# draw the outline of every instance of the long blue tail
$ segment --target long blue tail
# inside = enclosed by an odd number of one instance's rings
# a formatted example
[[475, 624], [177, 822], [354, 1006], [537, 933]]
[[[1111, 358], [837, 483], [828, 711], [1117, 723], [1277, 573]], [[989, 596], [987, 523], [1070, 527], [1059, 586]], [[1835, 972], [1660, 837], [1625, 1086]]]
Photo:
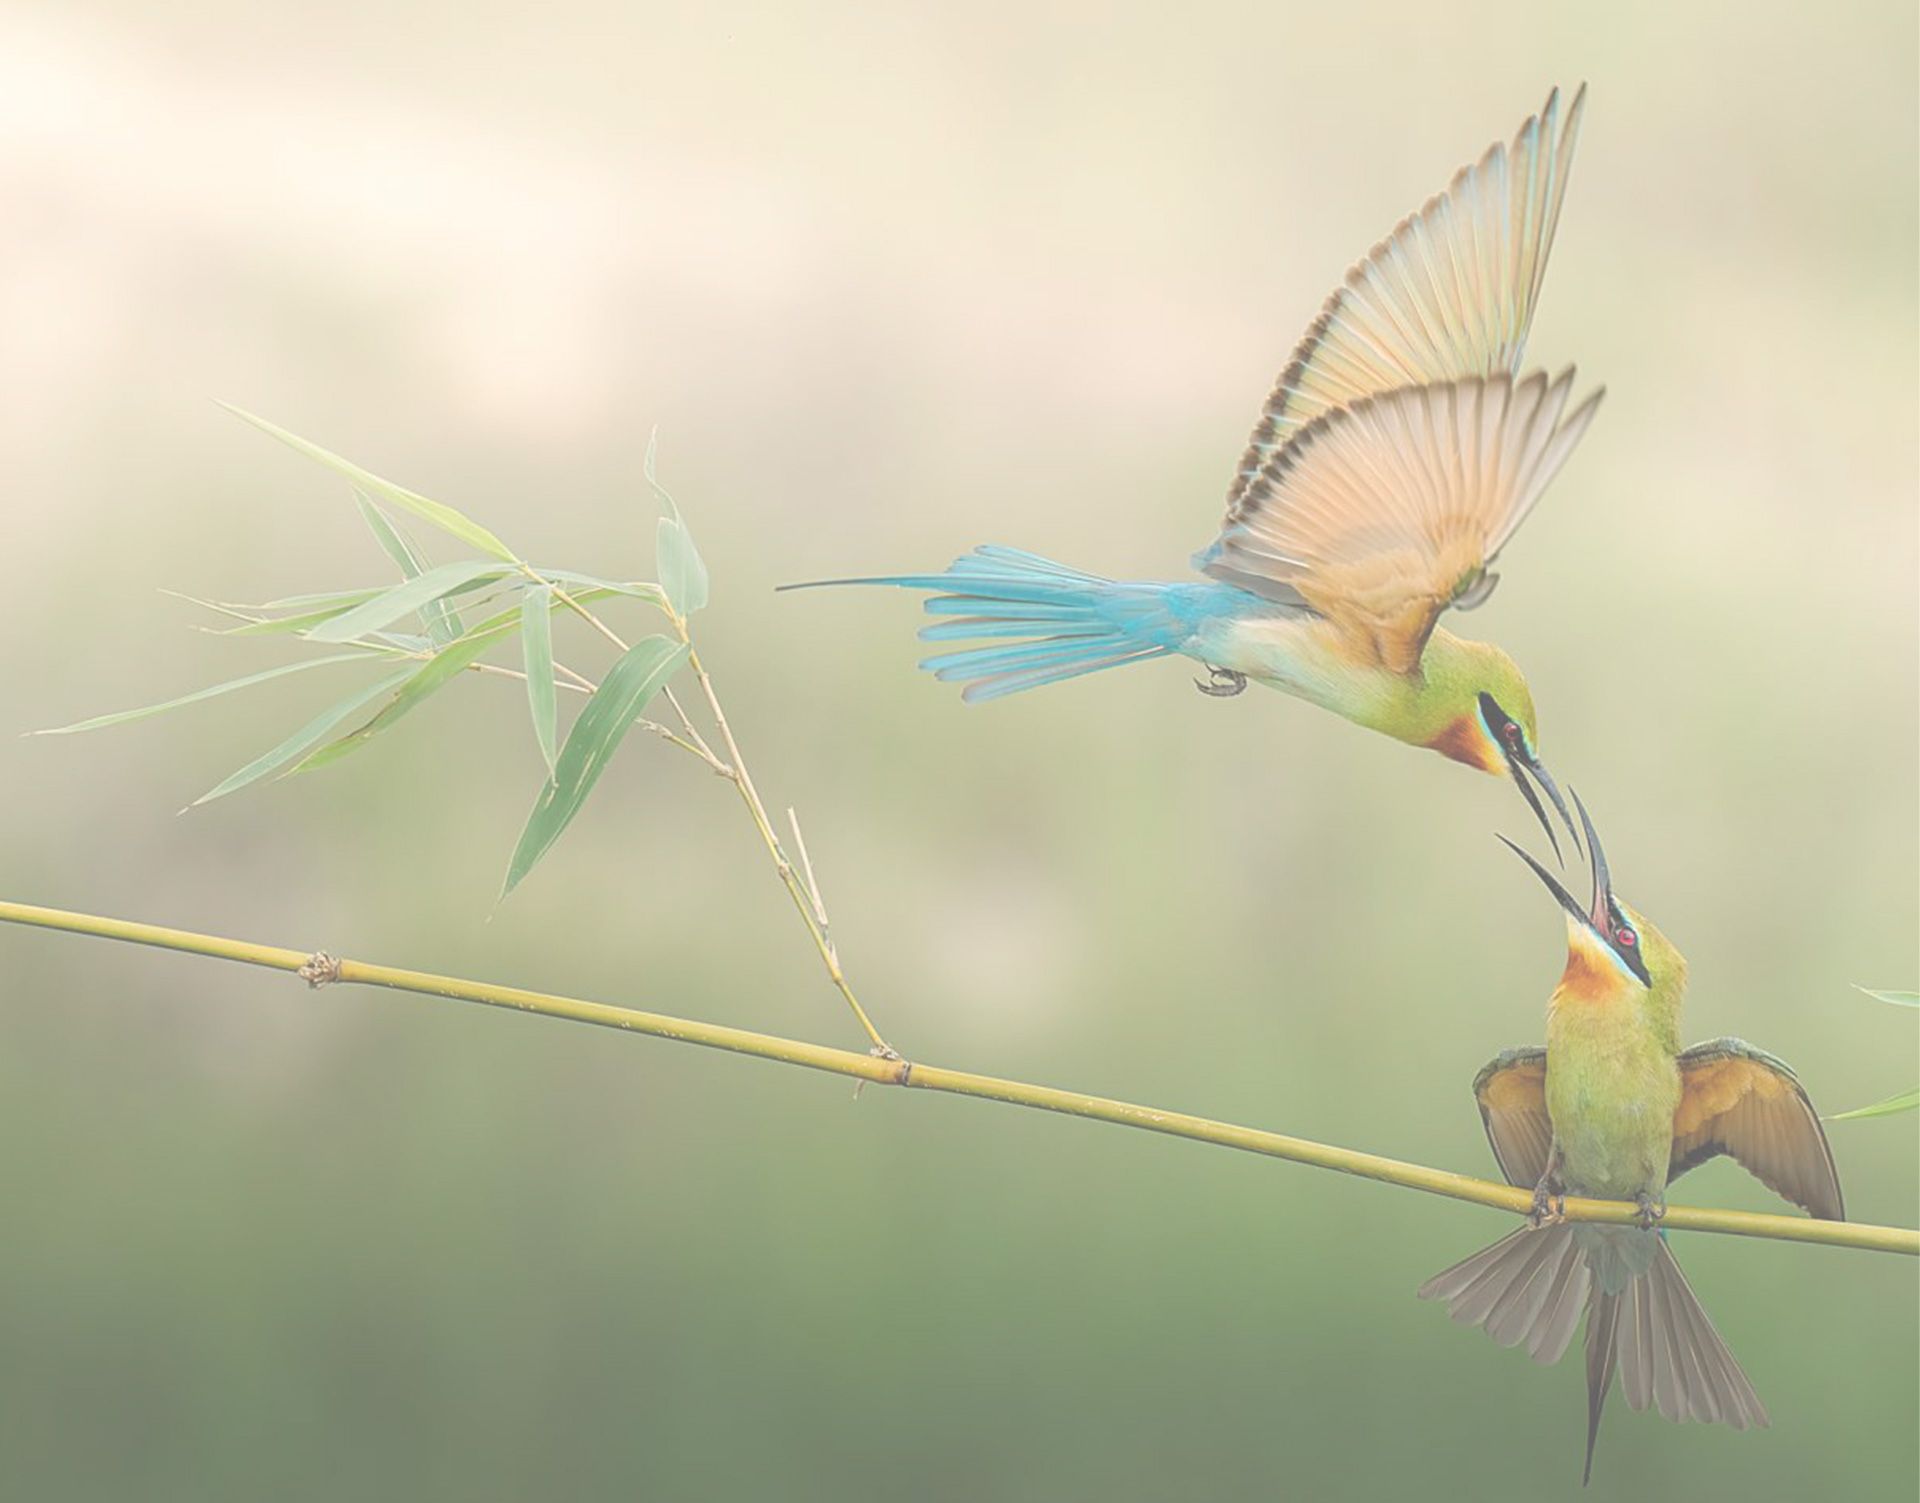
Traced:
[[1206, 605], [1231, 589], [1212, 583], [1122, 583], [1074, 570], [1023, 551], [987, 544], [958, 559], [944, 573], [817, 581], [817, 585], [874, 584], [934, 592], [924, 605], [930, 615], [948, 618], [921, 629], [920, 638], [932, 642], [987, 640], [998, 644], [944, 652], [921, 661], [939, 680], [964, 683], [963, 699], [970, 702], [992, 699], [1072, 677], [1184, 650]]

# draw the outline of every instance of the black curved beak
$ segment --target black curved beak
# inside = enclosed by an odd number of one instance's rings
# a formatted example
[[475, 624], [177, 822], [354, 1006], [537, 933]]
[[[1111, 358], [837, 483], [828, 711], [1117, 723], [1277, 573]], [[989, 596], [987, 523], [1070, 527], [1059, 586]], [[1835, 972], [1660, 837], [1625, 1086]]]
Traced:
[[1594, 895], [1585, 909], [1553, 874], [1504, 835], [1500, 837], [1506, 848], [1522, 859], [1547, 886], [1556, 903], [1594, 932], [1598, 940], [1611, 946], [1614, 938], [1608, 933], [1607, 910], [1613, 899], [1613, 872], [1607, 868], [1607, 853], [1599, 844], [1599, 834], [1577, 792], [1571, 802], [1580, 813], [1580, 827], [1586, 831], [1586, 853], [1594, 874]]
[[1592, 921], [1588, 913], [1558, 880], [1538, 861], [1528, 852], [1506, 836], [1498, 835], [1501, 841], [1525, 862], [1567, 912], [1591, 929]]
[[1530, 780], [1536, 781], [1564, 823], [1572, 839], [1576, 856], [1580, 854], [1579, 836], [1559, 788], [1536, 755], [1511, 747], [1505, 749], [1510, 775], [1547, 835], [1557, 860], [1564, 864], [1554, 828]]

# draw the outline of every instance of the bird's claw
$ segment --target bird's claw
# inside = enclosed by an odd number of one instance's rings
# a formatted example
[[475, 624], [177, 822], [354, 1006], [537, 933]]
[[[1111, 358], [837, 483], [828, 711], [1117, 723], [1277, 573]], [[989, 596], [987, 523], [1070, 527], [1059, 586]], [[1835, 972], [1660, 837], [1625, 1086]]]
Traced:
[[1555, 1196], [1543, 1181], [1534, 1191], [1532, 1204], [1527, 1219], [1530, 1226], [1537, 1229], [1544, 1225], [1560, 1223], [1565, 1220], [1565, 1193]]
[[1196, 687], [1201, 693], [1213, 697], [1232, 697], [1244, 692], [1247, 686], [1247, 677], [1244, 673], [1207, 664], [1210, 681], [1194, 680]]
[[1667, 1208], [1663, 1199], [1658, 1199], [1645, 1192], [1640, 1192], [1636, 1197], [1638, 1224], [1643, 1228], [1651, 1228], [1664, 1217]]

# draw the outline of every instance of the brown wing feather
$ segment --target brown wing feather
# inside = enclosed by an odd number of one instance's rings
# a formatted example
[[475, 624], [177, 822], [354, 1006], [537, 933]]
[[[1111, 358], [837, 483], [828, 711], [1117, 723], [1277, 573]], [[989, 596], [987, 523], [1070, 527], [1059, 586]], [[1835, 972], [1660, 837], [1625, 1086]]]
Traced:
[[1227, 523], [1236, 521], [1240, 501], [1264, 467], [1315, 417], [1368, 395], [1403, 386], [1517, 371], [1556, 227], [1584, 107], [1584, 85], [1572, 99], [1560, 130], [1558, 89], [1519, 129], [1510, 146], [1497, 142], [1474, 164], [1460, 169], [1446, 190], [1407, 218], [1352, 267], [1294, 350], [1264, 407], [1229, 491]]
[[1554, 1135], [1546, 1106], [1544, 1088], [1547, 1055], [1544, 1047], [1506, 1050], [1480, 1072], [1473, 1084], [1492, 1151], [1508, 1183], [1530, 1190], [1539, 1182], [1547, 1167]]
[[1844, 1220], [1843, 1196], [1828, 1141], [1816, 1112], [1788, 1065], [1738, 1039], [1724, 1038], [1693, 1046], [1679, 1056], [1684, 1091], [1676, 1115], [1669, 1180], [1720, 1154], [1728, 1154], [1771, 1189], [1821, 1219]]
[[1503, 375], [1400, 389], [1368, 397], [1315, 419], [1261, 475], [1236, 507], [1236, 517], [1200, 561], [1205, 573], [1253, 591], [1303, 601], [1338, 626], [1354, 659], [1412, 673], [1441, 611], [1483, 583], [1487, 569], [1551, 481], [1589, 423], [1602, 393], [1597, 391], [1568, 411], [1574, 372], [1570, 367], [1551, 382], [1539, 372], [1517, 381]]

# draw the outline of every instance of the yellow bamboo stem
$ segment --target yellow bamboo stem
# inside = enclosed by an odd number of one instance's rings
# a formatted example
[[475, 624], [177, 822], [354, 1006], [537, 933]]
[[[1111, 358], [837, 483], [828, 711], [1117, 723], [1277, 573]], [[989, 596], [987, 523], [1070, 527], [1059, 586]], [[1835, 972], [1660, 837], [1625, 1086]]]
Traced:
[[[829, 1072], [880, 1085], [935, 1090], [1158, 1132], [1327, 1169], [1517, 1213], [1530, 1209], [1531, 1193], [1511, 1186], [1298, 1138], [1098, 1096], [852, 1052], [718, 1025], [581, 1000], [90, 915], [0, 901], [0, 921], [139, 944], [293, 972], [316, 985], [342, 983], [379, 986], [613, 1028]], [[1662, 1223], [1665, 1228], [1784, 1240], [1920, 1256], [1920, 1230], [1718, 1209], [1672, 1206]], [[1636, 1209], [1630, 1203], [1572, 1198], [1564, 1207], [1569, 1220], [1625, 1224], [1635, 1221]]]

